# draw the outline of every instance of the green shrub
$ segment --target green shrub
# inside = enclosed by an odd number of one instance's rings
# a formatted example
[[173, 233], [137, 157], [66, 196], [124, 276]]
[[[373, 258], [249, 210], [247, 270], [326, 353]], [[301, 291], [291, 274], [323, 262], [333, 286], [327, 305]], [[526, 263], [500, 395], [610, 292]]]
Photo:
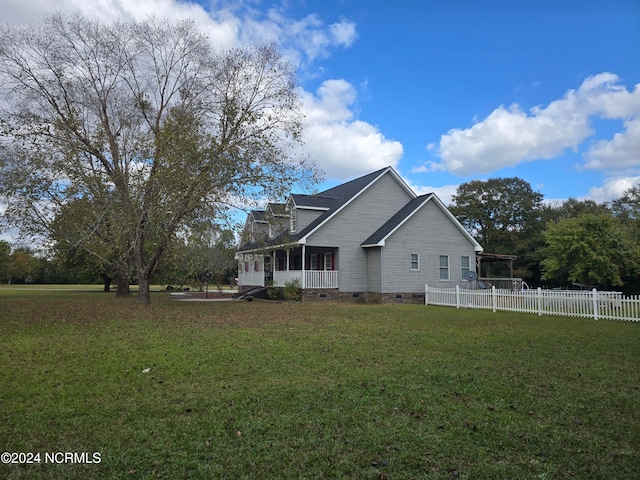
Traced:
[[281, 289], [278, 287], [276, 287], [274, 281], [268, 281], [266, 284], [268, 298], [272, 300], [276, 300], [279, 298]]
[[296, 301], [300, 300], [301, 294], [301, 287], [299, 279], [292, 279], [286, 282], [285, 281], [285, 286], [283, 291], [283, 295], [286, 300]]

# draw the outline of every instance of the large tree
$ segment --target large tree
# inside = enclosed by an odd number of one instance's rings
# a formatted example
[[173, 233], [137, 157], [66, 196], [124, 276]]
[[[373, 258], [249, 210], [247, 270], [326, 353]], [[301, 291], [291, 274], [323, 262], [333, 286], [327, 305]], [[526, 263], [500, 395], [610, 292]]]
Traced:
[[611, 206], [612, 213], [617, 217], [621, 219], [626, 223], [630, 224], [635, 230], [637, 235], [640, 235], [640, 183], [626, 190], [621, 197], [612, 201]]
[[[139, 285], [139, 301], [149, 302], [150, 279], [171, 239], [201, 219], [219, 216], [227, 204], [246, 202], [248, 198], [281, 196], [297, 181], [314, 181], [315, 170], [292, 155], [301, 133], [302, 117], [293, 68], [272, 44], [236, 48], [217, 52], [193, 21], [171, 21], [153, 19], [132, 23], [106, 23], [77, 14], [70, 18], [57, 13], [46, 17], [40, 25], [27, 27], [7, 25], [0, 27], [0, 84], [3, 107], [4, 143], [11, 154], [4, 165], [3, 192], [8, 202], [6, 216], [31, 233], [46, 233], [53, 219], [67, 203], [80, 197], [93, 207], [92, 222], [84, 231], [87, 239], [96, 232], [105, 230], [102, 222], [110, 222], [109, 229], [115, 236], [120, 259], [130, 255]], [[91, 252], [89, 240], [84, 247]], [[92, 251], [99, 258], [103, 252]]]
[[546, 245], [542, 250], [543, 259], [542, 264], [544, 273], [543, 280], [555, 280], [560, 283], [571, 282], [581, 282], [587, 287], [600, 285], [606, 288], [624, 285], [623, 278], [640, 275], [640, 244], [627, 224], [607, 213], [585, 213], [579, 216], [568, 218], [549, 224], [544, 233]]
[[517, 255], [521, 258], [516, 267], [516, 273], [524, 277], [531, 278], [531, 271], [537, 260], [528, 256], [535, 250], [536, 233], [540, 231], [541, 221], [540, 214], [543, 195], [534, 191], [529, 183], [517, 177], [510, 178], [492, 178], [488, 180], [476, 180], [461, 184], [453, 198], [452, 212], [465, 227], [484, 248], [486, 252]]

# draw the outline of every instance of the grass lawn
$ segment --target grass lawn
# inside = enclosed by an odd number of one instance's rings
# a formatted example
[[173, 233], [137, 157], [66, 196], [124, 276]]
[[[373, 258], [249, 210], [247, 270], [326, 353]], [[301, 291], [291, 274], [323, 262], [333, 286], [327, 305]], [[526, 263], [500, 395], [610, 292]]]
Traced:
[[[0, 478], [221, 479], [323, 478], [348, 479], [640, 479], [640, 324], [418, 306], [311, 304], [252, 302], [176, 302], [157, 292], [149, 306], [97, 292], [31, 291], [0, 289], [0, 451], [40, 453], [40, 464], [0, 464]], [[56, 452], [77, 453], [68, 459]]]

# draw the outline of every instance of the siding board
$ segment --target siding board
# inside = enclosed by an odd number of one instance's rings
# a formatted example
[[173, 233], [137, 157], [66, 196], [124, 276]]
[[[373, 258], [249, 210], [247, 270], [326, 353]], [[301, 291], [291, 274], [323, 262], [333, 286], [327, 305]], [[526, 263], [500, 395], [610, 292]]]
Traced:
[[[414, 293], [424, 292], [425, 283], [442, 288], [465, 284], [462, 278], [461, 256], [470, 256], [470, 269], [475, 269], [475, 254], [474, 245], [464, 236], [435, 203], [429, 202], [416, 212], [412, 217], [387, 239], [382, 251], [384, 267], [383, 293], [403, 292]], [[439, 277], [439, 258], [442, 254], [449, 256], [449, 281], [441, 281]], [[417, 253], [420, 257], [420, 271], [411, 271], [410, 253]]]
[[379, 293], [381, 292], [382, 271], [381, 257], [382, 251], [382, 247], [372, 247], [366, 249], [367, 261], [367, 291]]
[[296, 228], [297, 232], [301, 232], [304, 228], [310, 224], [318, 217], [325, 212], [321, 210], [317, 210], [305, 209], [298, 208], [295, 210], [296, 216]]

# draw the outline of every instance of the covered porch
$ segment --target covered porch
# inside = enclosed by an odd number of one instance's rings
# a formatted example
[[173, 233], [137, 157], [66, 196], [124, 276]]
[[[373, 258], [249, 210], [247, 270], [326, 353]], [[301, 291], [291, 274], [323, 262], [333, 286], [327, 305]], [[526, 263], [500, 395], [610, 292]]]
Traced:
[[338, 258], [338, 249], [331, 247], [309, 247], [305, 245], [296, 245], [288, 248], [277, 248], [255, 252], [240, 254], [240, 266], [238, 280], [239, 285], [252, 286], [265, 286], [270, 284], [279, 287], [284, 287], [287, 282], [297, 279], [303, 289], [325, 289], [338, 288], [339, 283]]
[[[521, 278], [514, 277], [514, 272], [513, 263], [518, 257], [514, 255], [506, 254], [495, 254], [480, 252], [476, 254], [476, 260], [478, 276], [478, 286], [481, 288], [489, 288], [493, 286], [500, 289], [520, 291], [524, 288], [529, 288], [525, 281]], [[491, 265], [497, 263], [506, 263], [508, 267], [509, 273], [508, 277], [492, 277]], [[485, 267], [485, 272], [486, 276], [481, 276], [483, 264]]]

